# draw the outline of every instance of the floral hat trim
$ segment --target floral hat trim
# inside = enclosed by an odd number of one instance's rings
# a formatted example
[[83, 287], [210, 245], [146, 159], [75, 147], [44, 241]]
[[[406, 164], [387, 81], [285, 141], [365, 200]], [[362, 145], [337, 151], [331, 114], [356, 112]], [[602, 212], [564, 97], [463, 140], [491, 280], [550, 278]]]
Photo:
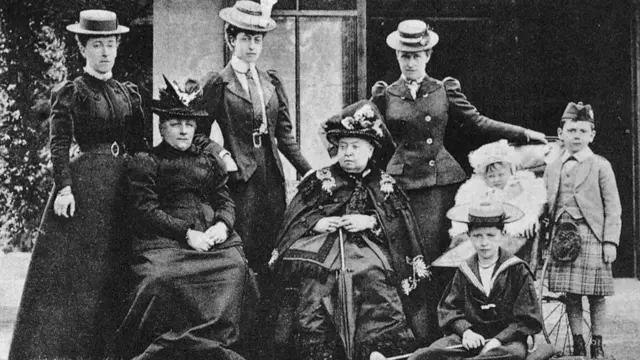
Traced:
[[203, 92], [201, 87], [195, 80], [189, 79], [185, 84], [184, 89], [179, 86], [176, 82], [172, 83], [163, 75], [166, 86], [166, 88], [160, 90], [160, 95], [159, 99], [154, 99], [153, 102], [152, 110], [159, 115], [168, 116], [174, 116], [182, 118], [208, 118], [208, 113], [202, 107], [202, 96]]
[[335, 128], [327, 131], [327, 139], [336, 145], [340, 138], [353, 136], [356, 137], [364, 137], [371, 140], [378, 141], [385, 136], [382, 127], [382, 120], [378, 118], [370, 104], [365, 104], [357, 110], [356, 110], [353, 116], [344, 117], [340, 122], [343, 128]]

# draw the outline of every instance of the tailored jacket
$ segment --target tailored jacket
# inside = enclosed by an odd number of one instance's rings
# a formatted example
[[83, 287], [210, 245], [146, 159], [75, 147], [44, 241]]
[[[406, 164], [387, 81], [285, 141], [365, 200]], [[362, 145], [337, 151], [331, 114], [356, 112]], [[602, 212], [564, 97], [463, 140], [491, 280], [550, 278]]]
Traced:
[[371, 99], [384, 115], [385, 122], [397, 144], [396, 150], [387, 167], [387, 173], [394, 176], [403, 187], [409, 190], [458, 183], [466, 180], [467, 176], [461, 166], [444, 146], [445, 131], [448, 121], [455, 121], [457, 126], [466, 126], [475, 128], [480, 132], [495, 133], [506, 139], [521, 141], [526, 139], [525, 128], [493, 120], [480, 114], [461, 91], [460, 81], [449, 77], [441, 81], [426, 76], [422, 82], [414, 100], [406, 83], [402, 78], [390, 85], [380, 81], [373, 86]]
[[[230, 151], [238, 167], [237, 177], [246, 182], [258, 167], [253, 152], [254, 147], [252, 138], [254, 117], [252, 103], [249, 95], [243, 88], [229, 63], [220, 73], [210, 73], [205, 81], [203, 92], [207, 111], [211, 117], [209, 126], [199, 127], [198, 131], [210, 132], [210, 125], [217, 120], [223, 135], [225, 148]], [[281, 81], [274, 71], [267, 72], [257, 69], [264, 96], [266, 114], [268, 125], [267, 129], [273, 155], [282, 176], [284, 176], [278, 150], [287, 158], [300, 174], [304, 174], [312, 168], [302, 155], [298, 144], [292, 132], [292, 126], [288, 108], [288, 100], [283, 88]]]
[[[587, 223], [599, 241], [612, 243], [618, 245], [621, 229], [621, 205], [614, 173], [608, 160], [595, 154], [576, 164], [576, 172], [574, 188], [573, 192], [577, 203]], [[547, 167], [544, 174], [544, 178], [547, 189], [548, 204], [552, 215], [556, 210], [556, 204], [559, 188], [562, 164], [562, 157], [560, 157]]]
[[189, 229], [204, 231], [218, 222], [224, 222], [229, 230], [228, 239], [216, 249], [242, 245], [240, 238], [233, 229], [235, 221], [235, 207], [226, 184], [228, 177], [221, 159], [217, 155], [217, 148], [212, 141], [199, 141], [185, 151], [176, 150], [164, 142], [147, 152], [137, 153], [129, 163], [125, 178], [127, 194], [131, 208], [133, 235], [133, 251], [143, 251], [161, 248], [176, 248], [191, 249], [186, 240], [186, 234]]

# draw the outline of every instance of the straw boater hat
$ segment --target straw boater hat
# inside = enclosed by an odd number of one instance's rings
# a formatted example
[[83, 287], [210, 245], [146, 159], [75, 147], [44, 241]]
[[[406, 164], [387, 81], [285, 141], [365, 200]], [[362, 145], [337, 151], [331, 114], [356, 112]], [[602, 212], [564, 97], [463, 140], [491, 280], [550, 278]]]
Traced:
[[569, 102], [562, 116], [562, 120], [567, 119], [575, 121], [587, 121], [593, 123], [595, 123], [593, 111], [591, 105], [587, 104], [586, 105], [581, 102], [575, 103]]
[[270, 18], [272, 6], [278, 1], [276, 0], [261, 0], [259, 4], [255, 2], [246, 0], [238, 0], [233, 7], [223, 8], [219, 13], [220, 18], [226, 22], [241, 29], [257, 32], [266, 32], [274, 30], [276, 27], [276, 22]]
[[324, 126], [326, 133], [327, 140], [334, 145], [338, 145], [340, 139], [346, 137], [352, 137], [361, 138], [369, 141], [375, 147], [373, 159], [380, 168], [384, 169], [393, 154], [395, 150], [395, 144], [392, 139], [390, 132], [382, 121], [382, 116], [375, 104], [367, 100], [361, 100], [344, 108], [341, 113], [333, 116], [327, 120]]
[[80, 12], [79, 18], [79, 22], [74, 24], [69, 25], [65, 28], [71, 32], [82, 35], [106, 36], [123, 34], [129, 32], [129, 28], [118, 24], [117, 16], [114, 12], [105, 10], [85, 10]]
[[519, 220], [524, 216], [523, 212], [515, 206], [505, 203], [497, 201], [483, 200], [485, 201], [464, 204], [454, 207], [448, 211], [446, 215], [450, 220], [463, 223], [471, 224], [494, 225], [501, 225]]
[[438, 34], [431, 30], [426, 23], [420, 20], [405, 20], [400, 23], [397, 30], [388, 35], [386, 40], [389, 47], [396, 50], [411, 52], [416, 52], [430, 49], [438, 43], [439, 39]]
[[494, 163], [501, 162], [505, 162], [510, 164], [513, 173], [515, 173], [516, 167], [520, 162], [520, 159], [514, 147], [510, 146], [506, 140], [502, 139], [502, 140], [484, 145], [472, 152], [468, 156], [470, 165], [474, 168], [474, 172], [481, 175], [485, 173], [487, 166]]
[[153, 99], [152, 111], [157, 114], [162, 118], [186, 118], [199, 120], [208, 118], [208, 114], [204, 108], [204, 102], [202, 96], [202, 90], [196, 81], [191, 80], [187, 80], [184, 90], [176, 87], [163, 75], [166, 84], [166, 88], [160, 90], [160, 99]]

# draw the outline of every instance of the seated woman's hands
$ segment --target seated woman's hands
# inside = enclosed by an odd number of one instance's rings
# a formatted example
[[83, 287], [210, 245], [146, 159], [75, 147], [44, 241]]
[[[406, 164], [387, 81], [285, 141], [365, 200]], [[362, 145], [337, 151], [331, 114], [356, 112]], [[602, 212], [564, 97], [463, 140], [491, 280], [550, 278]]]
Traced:
[[192, 247], [196, 251], [204, 252], [208, 251], [211, 246], [209, 243], [209, 236], [203, 232], [191, 229], [189, 229], [186, 236], [188, 245]]
[[209, 238], [209, 244], [212, 246], [223, 243], [227, 240], [228, 236], [228, 229], [227, 225], [223, 222], [218, 222], [205, 231], [205, 233]]
[[502, 344], [500, 340], [493, 338], [486, 342], [486, 343], [480, 353], [480, 355], [484, 355], [485, 354], [491, 350], [498, 347], [502, 346]]
[[318, 233], [327, 233], [336, 231], [338, 228], [342, 227], [342, 218], [337, 216], [332, 216], [330, 217], [321, 218], [316, 224], [312, 230]]
[[376, 221], [375, 217], [368, 215], [352, 214], [342, 216], [342, 227], [349, 232], [353, 233], [363, 231], [368, 229], [372, 229], [376, 226]]
[[339, 228], [343, 228], [347, 231], [352, 233], [374, 228], [377, 222], [375, 217], [369, 215], [355, 214], [350, 214], [339, 217], [335, 216], [331, 217], [326, 217], [319, 220], [316, 224], [313, 229], [316, 232], [321, 233], [334, 232]]

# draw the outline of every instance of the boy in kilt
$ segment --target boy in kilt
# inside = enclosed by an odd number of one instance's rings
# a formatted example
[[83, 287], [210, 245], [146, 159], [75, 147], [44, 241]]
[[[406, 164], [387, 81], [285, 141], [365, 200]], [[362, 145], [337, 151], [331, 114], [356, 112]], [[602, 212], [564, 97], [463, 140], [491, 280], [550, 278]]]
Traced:
[[[616, 258], [621, 228], [621, 206], [615, 178], [611, 165], [606, 159], [593, 153], [589, 146], [596, 134], [593, 112], [591, 106], [570, 102], [563, 113], [557, 134], [564, 145], [564, 152], [558, 159], [547, 167], [544, 176], [546, 186], [550, 219], [553, 223], [552, 242], [552, 258], [549, 274], [549, 287], [550, 291], [567, 293], [568, 301], [566, 305], [574, 346], [573, 351], [574, 355], [586, 356], [586, 348], [582, 332], [582, 296], [588, 296], [590, 309], [592, 341], [590, 348], [591, 358], [600, 359], [605, 358], [602, 343], [602, 333], [606, 312], [605, 297], [614, 294], [611, 264]], [[568, 251], [563, 254], [553, 250], [562, 246]], [[570, 235], [562, 234], [563, 229], [569, 229]]]

